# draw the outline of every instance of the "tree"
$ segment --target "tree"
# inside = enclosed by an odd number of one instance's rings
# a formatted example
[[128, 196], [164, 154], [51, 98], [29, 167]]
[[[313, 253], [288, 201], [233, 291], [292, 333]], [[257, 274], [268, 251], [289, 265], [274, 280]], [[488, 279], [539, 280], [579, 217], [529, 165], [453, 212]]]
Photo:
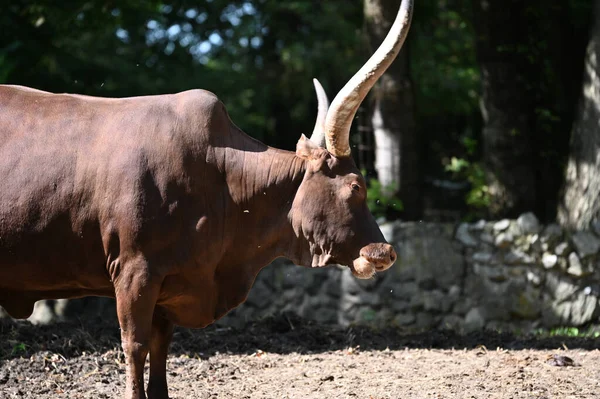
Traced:
[[521, 212], [534, 209], [537, 197], [534, 164], [534, 143], [532, 139], [533, 123], [530, 111], [533, 107], [529, 79], [532, 75], [530, 63], [523, 45], [523, 38], [527, 36], [527, 25], [523, 16], [528, 3], [520, 0], [474, 0], [474, 23], [477, 35], [477, 55], [481, 70], [482, 88], [481, 108], [484, 120], [483, 135], [483, 154], [491, 199], [490, 210], [493, 216], [514, 216]]
[[568, 163], [565, 180], [564, 192], [559, 205], [558, 213], [559, 221], [567, 227], [577, 229], [587, 229], [591, 223], [600, 220], [600, 73], [600, 0], [595, 0], [594, 20], [586, 52], [584, 66], [584, 76], [578, 114], [573, 126]]
[[[418, 219], [422, 212], [422, 181], [419, 168], [420, 148], [416, 130], [414, 98], [412, 83], [409, 75], [408, 48], [406, 43], [403, 49], [395, 61], [373, 89], [371, 118], [375, 139], [375, 166], [380, 183], [385, 187], [391, 187], [389, 194], [398, 194], [403, 204], [403, 216], [407, 219]], [[401, 0], [364, 0], [365, 25], [371, 48], [376, 49], [384, 39], [392, 24], [400, 6]]]
[[518, 0], [473, 0], [474, 19], [477, 35], [477, 51], [482, 77], [483, 153], [489, 187], [491, 215], [497, 217], [514, 217], [525, 211], [533, 211], [543, 220], [553, 220], [561, 184], [562, 164], [567, 154], [569, 131], [574, 115], [572, 104], [577, 100], [573, 90], [580, 80], [580, 64], [583, 54], [579, 44], [582, 40], [580, 26], [587, 27], [587, 19], [580, 17], [588, 7], [587, 1], [573, 0], [559, 0], [552, 2], [541, 0], [522, 1]]

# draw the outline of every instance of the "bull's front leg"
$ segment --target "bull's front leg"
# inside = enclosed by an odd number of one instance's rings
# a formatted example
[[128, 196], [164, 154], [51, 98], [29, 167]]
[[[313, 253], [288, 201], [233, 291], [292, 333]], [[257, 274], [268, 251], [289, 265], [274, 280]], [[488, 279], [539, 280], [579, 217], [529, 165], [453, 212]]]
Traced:
[[154, 313], [152, 324], [151, 340], [150, 345], [150, 372], [148, 388], [148, 399], [168, 399], [168, 392], [166, 376], [166, 364], [168, 353], [168, 349], [173, 333], [173, 323], [165, 318], [160, 309], [157, 308]]
[[144, 364], [150, 348], [153, 315], [161, 284], [157, 279], [152, 277], [149, 271], [148, 262], [141, 256], [133, 260], [129, 261], [123, 265], [119, 275], [115, 282], [115, 291], [117, 303], [117, 311], [121, 332], [122, 347], [126, 358], [126, 380], [125, 399], [145, 399], [144, 380]]

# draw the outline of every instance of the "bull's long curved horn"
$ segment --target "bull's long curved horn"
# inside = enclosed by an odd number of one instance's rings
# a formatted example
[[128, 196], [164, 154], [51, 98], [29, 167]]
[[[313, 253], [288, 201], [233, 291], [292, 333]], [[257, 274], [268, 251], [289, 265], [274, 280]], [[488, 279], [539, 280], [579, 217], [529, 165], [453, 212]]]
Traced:
[[356, 113], [360, 105], [370, 90], [395, 59], [405, 40], [411, 23], [413, 8], [413, 0], [403, 0], [394, 23], [385, 39], [378, 49], [365, 64], [338, 93], [332, 102], [325, 123], [326, 147], [329, 152], [336, 156], [349, 156], [351, 152], [349, 144], [349, 132]]
[[313, 132], [310, 139], [312, 141], [316, 144], [322, 147], [325, 147], [325, 133], [324, 129], [325, 125], [325, 121], [327, 114], [329, 106], [329, 101], [326, 93], [324, 89], [320, 83], [317, 79], [313, 79], [313, 81], [318, 101], [318, 113], [315, 124]]

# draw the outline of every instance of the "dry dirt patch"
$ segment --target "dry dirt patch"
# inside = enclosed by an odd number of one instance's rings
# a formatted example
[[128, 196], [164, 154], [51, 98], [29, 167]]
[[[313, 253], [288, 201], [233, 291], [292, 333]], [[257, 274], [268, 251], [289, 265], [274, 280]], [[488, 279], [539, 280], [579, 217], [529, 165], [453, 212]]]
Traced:
[[[197, 398], [455, 398], [600, 398], [600, 353], [597, 339], [548, 339], [518, 338], [508, 334], [484, 333], [463, 336], [444, 331], [413, 333], [398, 330], [338, 329], [286, 318], [267, 320], [240, 331], [215, 327], [197, 331], [181, 329], [176, 332], [168, 367], [171, 396], [178, 399]], [[0, 398], [118, 398], [123, 387], [124, 375], [123, 355], [119, 348], [118, 329], [114, 322], [96, 321], [40, 327], [0, 320]], [[574, 360], [572, 365], [565, 359], [562, 355]]]

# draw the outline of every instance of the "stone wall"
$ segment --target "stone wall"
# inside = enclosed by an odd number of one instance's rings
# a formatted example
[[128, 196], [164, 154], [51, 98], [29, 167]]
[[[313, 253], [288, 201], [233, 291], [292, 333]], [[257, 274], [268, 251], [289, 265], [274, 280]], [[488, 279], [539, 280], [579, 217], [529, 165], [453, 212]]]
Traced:
[[262, 271], [246, 303], [229, 314], [222, 323], [239, 324], [269, 315], [291, 312], [319, 322], [346, 325], [354, 323], [389, 324], [418, 329], [441, 327], [467, 331], [489, 328], [527, 331], [540, 327], [577, 326], [598, 323], [600, 314], [600, 225], [591, 231], [569, 234], [556, 225], [540, 226], [534, 214], [524, 214], [516, 220], [455, 225], [423, 223], [392, 223], [381, 226], [387, 239], [396, 246], [400, 260], [391, 269], [368, 281], [356, 280], [346, 268], [305, 269], [278, 261]]
[[[456, 225], [423, 223], [389, 223], [381, 226], [389, 241], [394, 243], [400, 259], [391, 269], [370, 280], [356, 280], [344, 266], [315, 269], [299, 267], [279, 259], [259, 274], [246, 302], [223, 318], [219, 323], [241, 327], [248, 321], [289, 312], [321, 323], [386, 325], [390, 324], [417, 329], [440, 327], [469, 331], [487, 328], [528, 331], [537, 327], [578, 326], [598, 323], [600, 312], [600, 224], [588, 231], [569, 234], [556, 225], [540, 226], [533, 214], [526, 214], [517, 219]], [[74, 314], [98, 311], [107, 307], [88, 299], [84, 301], [55, 302], [38, 306], [47, 316], [34, 315], [34, 320], [48, 321], [47, 312]]]

